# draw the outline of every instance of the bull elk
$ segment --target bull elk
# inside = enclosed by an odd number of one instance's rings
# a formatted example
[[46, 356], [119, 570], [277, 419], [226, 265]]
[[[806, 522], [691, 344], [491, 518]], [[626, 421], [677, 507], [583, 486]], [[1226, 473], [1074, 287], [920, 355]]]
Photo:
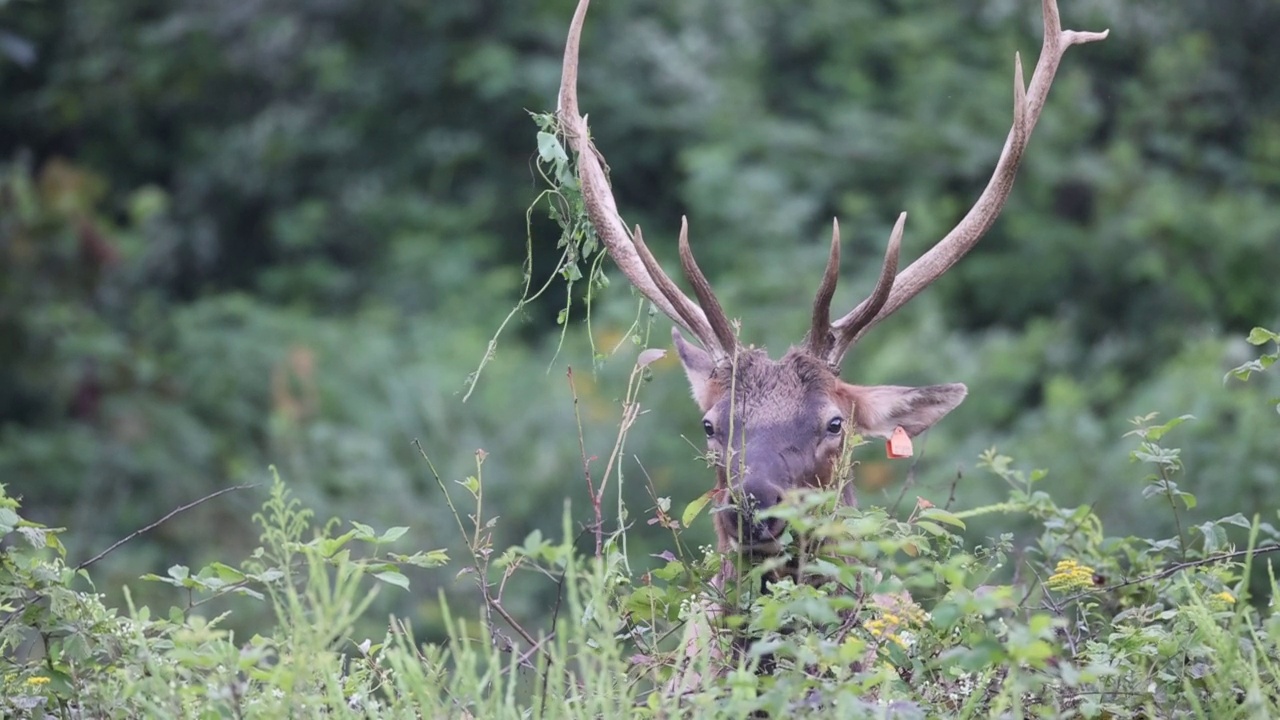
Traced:
[[[557, 119], [574, 152], [587, 214], [603, 246], [633, 286], [674, 323], [673, 340], [699, 409], [710, 455], [716, 459], [716, 487], [726, 502], [722, 512], [714, 513], [719, 550], [760, 558], [778, 553], [784, 524], [761, 513], [779, 503], [791, 489], [832, 487], [835, 466], [847, 433], [886, 438], [899, 426], [911, 437], [926, 431], [966, 398], [967, 386], [957, 383], [917, 387], [856, 385], [840, 379], [841, 360], [860, 338], [942, 275], [972, 249], [994, 223], [1010, 193], [1018, 167], [1067, 47], [1104, 39], [1108, 33], [1062, 30], [1056, 0], [1042, 0], [1044, 28], [1042, 49], [1028, 87], [1024, 84], [1020, 58], [1014, 56], [1013, 123], [992, 176], [974, 205], [950, 232], [899, 274], [897, 270], [906, 213], [897, 216], [877, 282], [868, 297], [844, 315], [832, 321], [831, 304], [838, 277], [840, 253], [839, 228], [835, 222], [827, 265], [818, 287], [807, 335], [775, 362], [761, 349], [743, 346], [690, 249], [687, 221], [682, 220], [678, 251], [684, 274], [698, 301], [691, 300], [662, 269], [646, 245], [638, 226], [630, 233], [619, 215], [602, 159], [593, 144], [577, 98], [580, 38], [590, 0], [579, 0], [565, 46]], [[851, 486], [844, 485], [843, 501], [854, 502]], [[686, 341], [681, 329], [698, 343]]]

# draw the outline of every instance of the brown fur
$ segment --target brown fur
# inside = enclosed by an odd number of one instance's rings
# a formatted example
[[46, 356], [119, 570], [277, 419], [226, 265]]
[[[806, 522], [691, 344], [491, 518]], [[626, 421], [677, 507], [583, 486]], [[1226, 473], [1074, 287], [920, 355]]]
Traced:
[[[842, 382], [826, 363], [800, 348], [792, 348], [776, 362], [762, 349], [743, 349], [729, 362], [714, 365], [705, 354], [676, 335], [677, 348], [689, 376], [695, 399], [717, 433], [707, 444], [715, 462], [715, 486], [723, 503], [740, 506], [748, 496], [762, 491], [771, 496], [802, 488], [830, 488], [837, 479], [832, 474], [848, 432], [885, 438], [896, 427], [903, 427], [912, 437], [924, 431], [964, 399], [964, 386], [947, 385], [912, 388], [893, 386], [860, 386]], [[715, 521], [719, 550], [729, 552], [736, 547], [739, 520], [731, 513], [721, 513]], [[828, 433], [827, 425], [836, 418], [845, 422], [842, 433]], [[845, 502], [855, 502], [851, 487], [844, 495]]]

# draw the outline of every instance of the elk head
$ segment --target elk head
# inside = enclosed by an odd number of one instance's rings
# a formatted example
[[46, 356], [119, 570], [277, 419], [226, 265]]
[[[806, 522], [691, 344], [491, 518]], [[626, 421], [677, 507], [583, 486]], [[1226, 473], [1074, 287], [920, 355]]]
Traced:
[[[717, 460], [717, 487], [725, 491], [726, 511], [715, 514], [720, 550], [740, 549], [763, 555], [775, 552], [783, 529], [779, 521], [760, 518], [761, 511], [777, 504], [789, 489], [828, 486], [846, 433], [883, 438], [900, 426], [912, 437], [929, 428], [963, 400], [968, 389], [961, 383], [915, 387], [854, 385], [840, 380], [839, 371], [846, 352], [874, 325], [889, 316], [951, 267], [976, 244], [994, 222], [1010, 192], [1020, 162], [1064, 52], [1069, 46], [1103, 39], [1108, 34], [1062, 30], [1056, 0], [1043, 0], [1044, 44], [1029, 86], [1024, 86], [1020, 60], [1015, 56], [1013, 123], [990, 181], [972, 208], [947, 235], [898, 275], [899, 250], [906, 214], [900, 213], [890, 238], [878, 282], [868, 298], [834, 322], [829, 311], [838, 276], [840, 249], [838, 225], [834, 225], [829, 259], [813, 305], [811, 326], [803, 342], [774, 362], [763, 350], [743, 346], [690, 251], [686, 221], [682, 223], [678, 247], [683, 271], [697, 298], [696, 304], [665, 274], [643, 241], [639, 226], [630, 233], [619, 215], [602, 162], [579, 111], [576, 91], [580, 38], [589, 0], [579, 0], [566, 44], [558, 110], [560, 127], [575, 151], [586, 211], [603, 245], [631, 283], [676, 324], [672, 336], [702, 416], [709, 450]], [[684, 338], [681, 328], [697, 341], [697, 346]], [[846, 489], [845, 501], [853, 502], [852, 492]]]

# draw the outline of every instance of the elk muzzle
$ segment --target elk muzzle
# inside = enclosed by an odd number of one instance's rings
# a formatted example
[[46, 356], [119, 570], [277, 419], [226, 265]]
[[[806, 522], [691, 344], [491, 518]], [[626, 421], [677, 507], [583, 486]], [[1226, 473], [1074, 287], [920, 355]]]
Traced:
[[779, 541], [786, 529], [786, 522], [783, 518], [769, 517], [767, 511], [781, 504], [786, 488], [793, 486], [785, 463], [752, 461], [748, 452], [748, 462], [740, 467], [733, 467], [727, 474], [725, 504], [720, 517], [724, 534], [740, 549], [757, 554], [772, 554], [779, 551]]

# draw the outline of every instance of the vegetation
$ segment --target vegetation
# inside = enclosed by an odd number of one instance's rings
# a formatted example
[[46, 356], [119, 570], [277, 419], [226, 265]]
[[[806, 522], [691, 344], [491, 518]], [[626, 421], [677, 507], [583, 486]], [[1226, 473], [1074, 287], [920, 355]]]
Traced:
[[[748, 717], [758, 713], [861, 717], [1271, 717], [1280, 711], [1276, 672], [1280, 658], [1279, 617], [1255, 605], [1250, 583], [1256, 560], [1280, 549], [1280, 531], [1270, 522], [1237, 514], [1154, 539], [1109, 535], [1091, 506], [1060, 507], [1043, 488], [1049, 473], [1016, 469], [1011, 458], [990, 451], [979, 464], [1009, 487], [1005, 502], [956, 512], [919, 497], [905, 519], [837, 504], [838, 491], [812, 492], [776, 508], [796, 536], [821, 543], [800, 571], [805, 581], [783, 578], [760, 593], [760, 566], [721, 596], [708, 582], [722, 562], [714, 551], [691, 547], [682, 533], [708, 503], [692, 502], [676, 519], [669, 498], [658, 498], [650, 523], [670, 532], [673, 548], [652, 571], [632, 565], [625, 512], [579, 531], [566, 507], [557, 541], [537, 532], [501, 551], [493, 544], [497, 519], [485, 511], [484, 456], [477, 457], [477, 473], [452, 484], [435, 477], [467, 546], [460, 574], [473, 578], [482, 602], [478, 613], [441, 603], [446, 638], [421, 644], [405, 618], [362, 627], [380, 590], [411, 588], [404, 567], [434, 568], [449, 562], [444, 551], [393, 552], [408, 529], [316, 521], [277, 477], [256, 520], [262, 544], [237, 566], [215, 562], [195, 572], [181, 564], [142, 579], [172, 585], [183, 599], [162, 617], [126, 596], [127, 611], [110, 610], [96, 591], [75, 589], [95, 559], [69, 567], [60, 531], [21, 518], [17, 500], [0, 495], [0, 529], [5, 538], [0, 604], [8, 611], [0, 632], [6, 716], [338, 717]], [[1196, 497], [1178, 488], [1179, 452], [1163, 441], [1186, 417], [1154, 425], [1150, 416], [1135, 419], [1133, 458], [1150, 467], [1143, 495], [1178, 515], [1196, 505]], [[507, 612], [508, 582], [519, 574], [541, 576], [556, 589], [550, 624], [532, 631]], [[1034, 520], [1039, 534], [1021, 546], [1008, 533], [971, 545], [962, 536], [968, 521], [993, 513], [1016, 513]], [[247, 596], [271, 610], [267, 631], [240, 637], [208, 603], [232, 595]], [[715, 644], [690, 658], [677, 643], [683, 627], [706, 622], [704, 598], [717, 598], [728, 610]], [[692, 671], [705, 680], [672, 692], [672, 679]], [[1233, 526], [1248, 531], [1243, 549], [1228, 540]], [[1280, 590], [1268, 561], [1264, 595]], [[581, 551], [582, 534], [595, 533], [596, 551]], [[733, 651], [739, 637], [751, 639], [744, 654]]]
[[[750, 712], [917, 716], [1262, 717], [1277, 715], [1271, 549], [1280, 495], [1275, 334], [1279, 323], [1280, 91], [1272, 80], [1280, 13], [1273, 2], [1067, 1], [1068, 25], [1113, 30], [1107, 43], [1072, 51], [1001, 222], [955, 270], [859, 346], [844, 375], [868, 383], [967, 382], [970, 398], [931, 433], [913, 462], [889, 464], [874, 447], [850, 448], [863, 510], [835, 512], [821, 494], [786, 507], [794, 526], [828, 536], [834, 554], [814, 566], [819, 577], [871, 593], [910, 589], [911, 607], [861, 606], [863, 624], [841, 624], [857, 597], [804, 583], [737, 597], [739, 629], [758, 639], [743, 665], [685, 698], [654, 692], [674, 670], [678, 640], [708, 579], [707, 472], [678, 428], [698, 426], [675, 362], [642, 352], [665, 344], [666, 327], [617, 282], [581, 227], [545, 118], [559, 73], [559, 54], [572, 3], [181, 3], [0, 0], [0, 642], [5, 716], [334, 715], [491, 717]], [[1009, 59], [1038, 45], [1037, 10], [1019, 2], [625, 2], [601, 3], [585, 38], [582, 87], [627, 220], [641, 223], [658, 258], [673, 261], [676, 219], [687, 213], [700, 259], [749, 341], [779, 350], [804, 328], [832, 214], [847, 234], [842, 297], [864, 294], [897, 211], [912, 213], [903, 254], [916, 256], [968, 207], [990, 168], [1007, 124]], [[771, 675], [749, 672], [765, 652], [777, 666]]]

